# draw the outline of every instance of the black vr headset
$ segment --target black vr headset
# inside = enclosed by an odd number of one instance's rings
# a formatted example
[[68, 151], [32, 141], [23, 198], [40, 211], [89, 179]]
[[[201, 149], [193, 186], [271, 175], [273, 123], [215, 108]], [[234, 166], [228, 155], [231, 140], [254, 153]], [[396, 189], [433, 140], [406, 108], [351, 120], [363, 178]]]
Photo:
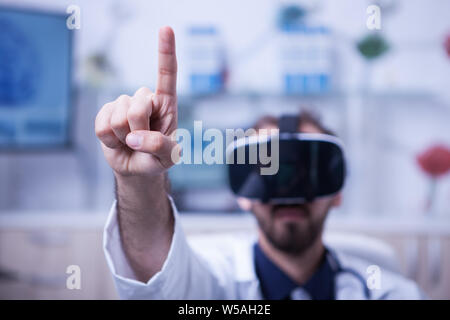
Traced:
[[[312, 201], [317, 198], [332, 195], [340, 191], [344, 184], [346, 169], [344, 154], [342, 144], [337, 137], [325, 134], [297, 133], [300, 120], [298, 116], [282, 116], [279, 121], [279, 136], [269, 135], [264, 137], [252, 136], [236, 140], [228, 147], [226, 151], [229, 182], [231, 188], [235, 195], [260, 201], [264, 203], [279, 204], [292, 204]], [[256, 161], [249, 161], [252, 153], [256, 155], [255, 148], [262, 149], [274, 161], [278, 161], [278, 171], [274, 174], [262, 174], [262, 169], [273, 166], [262, 159], [258, 150]], [[279, 157], [270, 154], [272, 143], [276, 143], [278, 137], [278, 147]], [[245, 155], [246, 162], [238, 161], [238, 154]]]

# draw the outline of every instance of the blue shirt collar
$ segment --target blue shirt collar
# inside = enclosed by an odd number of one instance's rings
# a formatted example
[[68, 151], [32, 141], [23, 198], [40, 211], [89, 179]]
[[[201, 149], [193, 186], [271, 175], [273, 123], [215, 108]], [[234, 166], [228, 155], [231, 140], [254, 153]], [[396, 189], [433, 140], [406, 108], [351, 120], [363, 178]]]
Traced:
[[[300, 286], [287, 275], [266, 256], [257, 242], [254, 246], [254, 260], [256, 272], [259, 279], [263, 296], [267, 299], [272, 300], [276, 300], [289, 299], [291, 292], [296, 288]], [[300, 287], [306, 290], [313, 300], [333, 300], [335, 296], [335, 286], [334, 284], [335, 272], [328, 260], [324, 257], [319, 267], [306, 283]]]

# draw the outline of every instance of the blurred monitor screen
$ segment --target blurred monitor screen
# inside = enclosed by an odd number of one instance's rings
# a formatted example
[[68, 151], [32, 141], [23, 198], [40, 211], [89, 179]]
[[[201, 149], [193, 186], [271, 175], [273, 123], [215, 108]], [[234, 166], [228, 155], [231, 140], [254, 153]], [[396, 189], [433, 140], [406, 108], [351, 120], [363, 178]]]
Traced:
[[71, 32], [66, 25], [67, 15], [4, 7], [0, 6], [0, 149], [24, 149], [58, 147], [68, 146], [69, 142], [69, 125], [71, 105], [70, 97], [71, 79], [71, 51], [72, 37]]

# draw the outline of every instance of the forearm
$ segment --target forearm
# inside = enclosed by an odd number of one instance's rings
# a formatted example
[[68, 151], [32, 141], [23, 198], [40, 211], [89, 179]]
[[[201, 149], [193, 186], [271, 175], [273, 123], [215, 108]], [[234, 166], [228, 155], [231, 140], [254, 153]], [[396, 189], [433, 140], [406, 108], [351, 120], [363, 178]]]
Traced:
[[167, 195], [167, 185], [165, 175], [160, 175], [153, 178], [129, 176], [127, 177], [116, 175], [116, 194], [119, 226], [122, 242], [122, 246], [129, 263], [135, 274], [138, 280], [145, 282], [161, 269], [169, 250], [173, 233], [174, 222], [170, 204]]

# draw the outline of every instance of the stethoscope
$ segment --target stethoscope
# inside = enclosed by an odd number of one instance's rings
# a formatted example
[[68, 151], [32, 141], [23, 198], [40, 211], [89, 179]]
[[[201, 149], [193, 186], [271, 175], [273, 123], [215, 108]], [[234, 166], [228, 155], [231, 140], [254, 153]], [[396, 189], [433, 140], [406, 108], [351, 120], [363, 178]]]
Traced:
[[[340, 264], [339, 260], [335, 254], [335, 253], [328, 249], [326, 249], [326, 258], [334, 274], [335, 285], [336, 287], [336, 280], [339, 275], [345, 273], [352, 275], [355, 278], [361, 283], [363, 290], [365, 298], [369, 300], [371, 299], [371, 293], [364, 278], [360, 273], [353, 269], [352, 268], [344, 267]], [[335, 291], [335, 295], [336, 297], [336, 293]]]

